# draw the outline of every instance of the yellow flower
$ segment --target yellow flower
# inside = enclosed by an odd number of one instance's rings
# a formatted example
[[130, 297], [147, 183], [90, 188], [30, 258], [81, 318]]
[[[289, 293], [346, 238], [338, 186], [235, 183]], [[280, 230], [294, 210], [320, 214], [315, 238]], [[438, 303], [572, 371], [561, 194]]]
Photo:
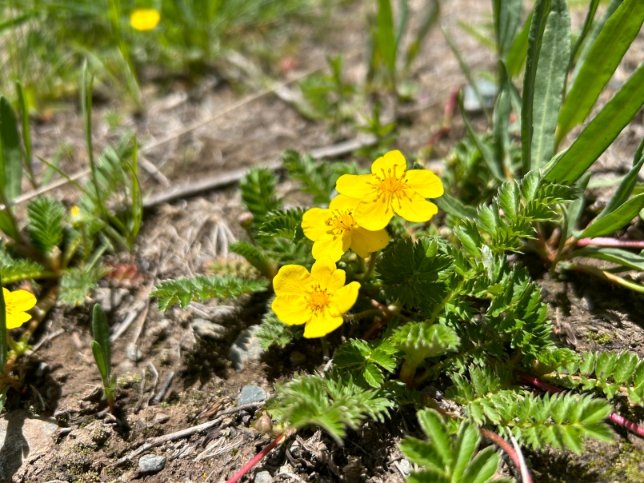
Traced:
[[149, 8], [147, 9], [137, 9], [133, 10], [130, 16], [130, 24], [133, 29], [140, 31], [149, 31], [154, 29], [158, 24], [160, 20], [160, 12], [155, 9]]
[[316, 208], [310, 209], [303, 214], [302, 227], [305, 236], [314, 242], [312, 252], [314, 259], [333, 263], [339, 260], [344, 252], [350, 248], [361, 257], [366, 258], [369, 254], [385, 247], [389, 240], [386, 230], [370, 231], [359, 226], [352, 215], [358, 201], [343, 195], [339, 195], [331, 201], [328, 209]]
[[288, 325], [297, 325], [306, 324], [303, 337], [308, 338], [321, 337], [331, 332], [340, 326], [343, 321], [343, 315], [353, 306], [356, 301], [360, 284], [354, 281], [345, 286], [345, 271], [336, 268], [335, 264], [318, 261], [313, 264], [310, 274], [305, 267], [297, 265], [289, 265], [283, 266], [273, 280], [273, 285], [276, 296], [272, 304], [272, 308], [279, 320]]
[[5, 305], [6, 325], [7, 329], [14, 329], [19, 327], [30, 319], [31, 315], [26, 312], [27, 311], [34, 307], [37, 301], [35, 296], [31, 293], [25, 290], [20, 289], [14, 291], [10, 291], [6, 288], [2, 288]]
[[432, 218], [438, 211], [436, 205], [424, 199], [441, 197], [444, 192], [443, 186], [439, 178], [431, 171], [422, 169], [418, 170], [407, 170], [405, 158], [400, 151], [394, 150], [375, 160], [371, 167], [371, 174], [361, 175], [343, 175], [337, 180], [336, 188], [339, 193], [356, 199], [360, 201], [353, 215], [357, 223], [366, 229], [374, 231], [384, 228], [390, 221], [394, 213], [409, 221], [416, 222], [425, 222]]

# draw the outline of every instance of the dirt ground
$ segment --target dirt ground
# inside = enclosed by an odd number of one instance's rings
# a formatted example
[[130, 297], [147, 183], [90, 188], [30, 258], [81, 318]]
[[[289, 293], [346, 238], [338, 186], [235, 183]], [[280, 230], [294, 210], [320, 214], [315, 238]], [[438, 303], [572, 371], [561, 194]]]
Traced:
[[[8, 405], [11, 410], [28, 410], [9, 434], [20, 438], [29, 421], [50, 425], [46, 442], [10, 463], [11, 482], [76, 481], [223, 481], [272, 440], [271, 428], [259, 402], [239, 408], [241, 388], [255, 384], [271, 397], [275, 383], [325, 364], [320, 342], [299, 342], [286, 353], [273, 349], [262, 354], [251, 353], [252, 327], [259, 322], [267, 300], [256, 296], [234, 305], [212, 302], [160, 312], [148, 294], [160, 280], [209, 272], [214, 264], [232, 260], [226, 244], [244, 235], [237, 222], [242, 210], [239, 193], [234, 183], [190, 195], [178, 195], [168, 202], [154, 202], [147, 209], [135, 254], [116, 257], [110, 262], [119, 269], [117, 275], [103, 280], [86, 305], [75, 309], [55, 308], [34, 338], [37, 349], [21, 363], [30, 384], [21, 395], [13, 393]], [[96, 106], [96, 142], [99, 147], [115, 139], [117, 131], [134, 129], [144, 147], [141, 181], [148, 200], [206, 179], [218, 179], [241, 168], [274, 163], [285, 149], [308, 150], [331, 146], [341, 141], [322, 124], [305, 120], [291, 105], [272, 93], [259, 96], [260, 89], [237, 89], [214, 73], [195, 87], [144, 85], [147, 109], [142, 116], [121, 115], [118, 129], [108, 127], [118, 106], [110, 103]], [[385, 424], [369, 423], [351, 433], [342, 447], [318, 430], [302, 431], [274, 450], [249, 475], [246, 482], [335, 481], [399, 482], [411, 470], [396, 446], [404, 428], [414, 420], [414, 414], [399, 413]], [[560, 342], [579, 349], [632, 350], [644, 356], [643, 297], [572, 274], [566, 280], [552, 279], [538, 267], [538, 262], [527, 260], [539, 275]], [[410, 155], [422, 149], [441, 124], [443, 107], [452, 91], [466, 82], [439, 31], [433, 30], [412, 76], [420, 89], [406, 123], [402, 124], [397, 146]], [[582, 457], [567, 453], [525, 453], [537, 481], [644, 481], [644, 442], [622, 431], [614, 444], [592, 444]], [[332, 16], [333, 32], [323, 33], [319, 27], [298, 29], [298, 48], [288, 57], [292, 70], [271, 66], [271, 74], [287, 80], [325, 64], [325, 55], [340, 52], [357, 60], [348, 64], [348, 75], [357, 79], [364, 74], [366, 7], [354, 2], [342, 4]], [[119, 377], [118, 417], [109, 414], [100, 399], [100, 381], [90, 350], [89, 307], [98, 300], [108, 312], [113, 330], [114, 373]], [[73, 149], [63, 162], [70, 171], [83, 169], [82, 124], [75, 106], [63, 106], [34, 128], [35, 152], [43, 157], [52, 156], [61, 140]], [[492, 68], [493, 56], [459, 29], [459, 22], [481, 24], [491, 20], [488, 1], [454, 0], [444, 3], [441, 24], [455, 36], [465, 59], [477, 72]], [[599, 166], [608, 178], [622, 173], [644, 131], [641, 117], [620, 136]], [[208, 429], [164, 442], [141, 452], [147, 442], [214, 420]], [[140, 472], [140, 458], [147, 454], [164, 457], [164, 468], [148, 475]], [[446, 153], [458, 135], [458, 124], [454, 133], [438, 144], [437, 155]], [[616, 83], [636, 64], [632, 59], [619, 68]], [[71, 202], [70, 193], [63, 188], [53, 194]], [[644, 39], [639, 39], [631, 55], [644, 51]], [[629, 228], [635, 236], [643, 230], [642, 222]], [[607, 193], [596, 191], [597, 204], [601, 204]], [[285, 182], [279, 188], [286, 195], [293, 187]]]

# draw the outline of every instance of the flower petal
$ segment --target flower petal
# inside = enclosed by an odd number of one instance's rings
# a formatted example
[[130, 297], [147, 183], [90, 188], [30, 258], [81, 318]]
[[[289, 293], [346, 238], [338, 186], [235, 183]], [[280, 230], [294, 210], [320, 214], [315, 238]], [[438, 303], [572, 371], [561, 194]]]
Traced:
[[335, 264], [342, 256], [345, 251], [344, 246], [343, 237], [330, 235], [321, 238], [314, 242], [312, 250], [313, 259], [328, 263]]
[[332, 199], [329, 205], [329, 210], [337, 210], [353, 212], [361, 200], [340, 194]]
[[382, 230], [390, 221], [394, 213], [391, 204], [385, 196], [365, 200], [359, 204], [353, 216], [357, 224], [366, 229], [372, 231]]
[[340, 316], [332, 316], [326, 310], [320, 314], [316, 315], [306, 324], [303, 336], [306, 338], [316, 338], [324, 336], [336, 329], [343, 323], [343, 318]]
[[9, 292], [8, 290], [3, 288], [3, 292], [6, 307], [11, 307], [13, 312], [23, 312], [29, 310], [35, 306], [37, 302], [36, 297], [30, 292], [20, 289]]
[[298, 265], [286, 265], [281, 267], [278, 273], [273, 279], [273, 287], [276, 295], [297, 294], [302, 294], [303, 291], [309, 284], [311, 276], [305, 267]]
[[389, 241], [389, 237], [386, 230], [370, 231], [360, 227], [352, 229], [351, 244], [350, 248], [361, 257], [364, 258], [368, 257], [370, 253], [378, 251], [385, 247]]
[[343, 195], [360, 200], [370, 195], [373, 195], [375, 190], [374, 179], [371, 174], [357, 175], [346, 174], [339, 177], [336, 183], [336, 190]]
[[316, 241], [328, 235], [329, 227], [327, 224], [327, 220], [331, 217], [331, 211], [327, 209], [317, 208], [311, 208], [303, 214], [301, 225], [305, 236], [312, 241]]
[[334, 291], [343, 286], [346, 279], [346, 275], [344, 270], [336, 269], [335, 263], [330, 263], [322, 260], [318, 260], [314, 264], [311, 270], [311, 276], [314, 281], [320, 284], [321, 289], [326, 289], [330, 291]]
[[18, 328], [24, 323], [31, 319], [31, 315], [23, 311], [19, 311], [21, 312], [8, 313], [6, 317], [6, 326], [8, 330]]
[[439, 177], [430, 170], [419, 169], [417, 170], [410, 170], [406, 172], [405, 179], [407, 189], [415, 191], [424, 198], [438, 198], [444, 194], [444, 187]]
[[312, 316], [312, 312], [308, 306], [307, 301], [304, 295], [299, 295], [289, 294], [287, 295], [277, 296], [272, 303], [272, 309], [275, 313], [278, 319], [285, 324], [290, 325], [296, 325], [303, 324], [310, 320]]
[[331, 297], [330, 308], [332, 314], [337, 315], [341, 315], [348, 311], [356, 302], [360, 286], [359, 282], [354, 281], [334, 292]]
[[407, 168], [407, 164], [404, 155], [398, 150], [393, 150], [388, 152], [381, 157], [376, 159], [372, 164], [371, 169], [372, 174], [381, 178], [388, 177], [393, 177], [400, 178], [405, 172]]
[[438, 211], [438, 209], [436, 205], [426, 200], [416, 192], [406, 191], [405, 194], [409, 196], [400, 196], [395, 199], [393, 203], [395, 212], [407, 221], [416, 222], [425, 222], [432, 218]]

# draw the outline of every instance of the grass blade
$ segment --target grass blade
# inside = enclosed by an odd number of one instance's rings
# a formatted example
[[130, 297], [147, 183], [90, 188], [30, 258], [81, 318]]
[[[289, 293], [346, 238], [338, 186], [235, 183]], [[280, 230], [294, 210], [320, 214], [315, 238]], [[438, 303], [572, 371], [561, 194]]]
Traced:
[[577, 71], [572, 85], [560, 112], [558, 124], [559, 128], [557, 140], [557, 145], [571, 129], [585, 120], [605, 86], [612, 76], [625, 53], [638, 34], [644, 21], [644, 3], [640, 0], [625, 0], [607, 20], [603, 27], [589, 48], [587, 55]]
[[557, 119], [562, 100], [562, 95], [566, 77], [571, 45], [570, 21], [565, 0], [552, 0], [552, 8], [547, 18], [541, 44], [536, 72], [534, 87], [532, 138], [531, 147], [530, 169], [538, 169], [553, 156], [555, 146], [555, 133], [557, 125]]
[[644, 102], [644, 64], [639, 67], [606, 105], [585, 128], [569, 148], [552, 160], [547, 169], [545, 179], [551, 182], [573, 184], [595, 161], [611, 143], [641, 108]]
[[575, 250], [572, 254], [572, 256], [579, 257], [587, 257], [599, 259], [618, 264], [630, 269], [644, 271], [644, 255], [635, 253], [629, 251], [616, 248], [610, 248], [586, 247], [579, 250]]
[[523, 170], [526, 174], [531, 169], [531, 156], [533, 117], [533, 108], [538, 61], [540, 53], [542, 40], [550, 7], [550, 0], [537, 0], [534, 9], [528, 37], [528, 46], [524, 79], [521, 119], [522, 157]]
[[525, 22], [522, 28], [515, 38], [507, 52], [505, 60], [508, 71], [511, 76], [515, 77], [520, 74], [525, 63], [528, 49], [528, 43], [531, 21], [532, 23], [532, 12]]
[[429, 32], [439, 18], [440, 8], [440, 3], [436, 0], [431, 0], [427, 6], [419, 28], [417, 33], [407, 49], [405, 60], [405, 70], [409, 70], [413, 62], [417, 56], [424, 41]]
[[640, 194], [632, 198], [613, 211], [607, 214], [598, 216], [577, 238], [592, 238], [611, 234], [628, 224], [644, 207], [644, 194]]
[[494, 20], [494, 27], [497, 45], [497, 50], [501, 58], [504, 57], [512, 45], [518, 28], [520, 24], [522, 7], [523, 0], [493, 0]]
[[571, 54], [571, 60], [570, 65], [572, 66], [576, 59], [581, 47], [584, 43], [587, 37], [590, 32], [593, 22], [600, 0], [591, 0], [585, 20], [581, 31], [572, 49]]
[[21, 190], [22, 172], [22, 156], [20, 136], [18, 130], [17, 119], [13, 110], [8, 100], [4, 97], [0, 95], [0, 188], [3, 202], [7, 204], [20, 195]]
[[611, 212], [623, 204], [631, 195], [634, 189], [638, 179], [638, 175], [644, 164], [644, 155], [643, 151], [644, 145], [644, 140], [642, 140], [635, 155], [633, 166], [629, 172], [624, 177], [617, 190], [613, 196], [602, 211], [598, 216], [602, 216]]

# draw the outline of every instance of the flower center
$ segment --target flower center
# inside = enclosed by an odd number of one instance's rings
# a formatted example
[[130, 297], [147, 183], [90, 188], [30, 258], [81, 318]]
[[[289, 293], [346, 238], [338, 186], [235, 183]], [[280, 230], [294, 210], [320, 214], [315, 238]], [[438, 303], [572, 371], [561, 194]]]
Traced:
[[329, 305], [330, 299], [328, 292], [324, 289], [323, 289], [318, 285], [314, 286], [312, 291], [308, 293], [308, 305], [311, 311], [315, 312], [319, 312], [325, 309]]
[[385, 171], [384, 168], [381, 172], [381, 176], [376, 176], [378, 180], [377, 188], [380, 193], [388, 197], [397, 197], [401, 195], [406, 188], [406, 183], [404, 180], [404, 170], [399, 177], [396, 173], [396, 166]]
[[351, 230], [356, 224], [351, 212], [347, 211], [342, 211], [336, 210], [333, 214], [327, 221], [327, 225], [331, 228], [331, 232], [336, 235], [341, 235], [345, 232]]

